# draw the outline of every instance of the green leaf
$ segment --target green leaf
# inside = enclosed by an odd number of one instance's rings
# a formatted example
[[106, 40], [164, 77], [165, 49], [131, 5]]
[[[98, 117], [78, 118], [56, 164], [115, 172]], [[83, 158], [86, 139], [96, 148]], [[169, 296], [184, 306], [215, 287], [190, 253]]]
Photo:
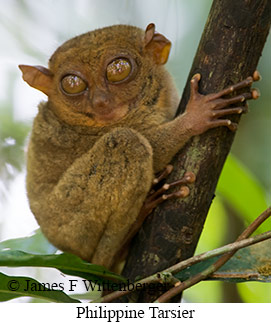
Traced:
[[237, 288], [238, 292], [242, 298], [243, 302], [248, 303], [271, 303], [271, 291], [270, 284], [263, 284], [259, 282], [255, 282], [252, 284], [248, 282], [247, 283], [237, 284]]
[[14, 250], [18, 250], [35, 254], [51, 254], [56, 252], [58, 250], [53, 245], [49, 243], [49, 242], [42, 233], [40, 229], [37, 229], [34, 234], [28, 237], [6, 240], [0, 243], [0, 250], [9, 249]]
[[222, 200], [219, 196], [216, 196], [213, 201], [210, 208], [204, 225], [204, 229], [201, 235], [199, 242], [197, 246], [196, 253], [201, 253], [207, 250], [211, 250], [215, 248], [219, 245], [222, 245], [225, 241], [227, 233], [227, 212], [224, 204]]
[[123, 277], [109, 271], [105, 268], [97, 265], [91, 264], [82, 260], [78, 257], [74, 255], [68, 253], [64, 253], [57, 255], [36, 255], [15, 250], [8, 250], [0, 252], [0, 266], [17, 267], [49, 267], [54, 268], [59, 270], [65, 274], [70, 275], [81, 277], [90, 280], [96, 280], [100, 283], [106, 279], [112, 281], [126, 281]]
[[[214, 277], [209, 278], [212, 280], [218, 280], [230, 282], [243, 282], [248, 281], [271, 282], [271, 239], [258, 243], [249, 247], [244, 248], [240, 250], [225, 264], [217, 271], [215, 273]], [[175, 276], [182, 281], [187, 279], [204, 270], [209, 266], [213, 264], [219, 257], [214, 257], [191, 266], [179, 272]]]
[[42, 284], [35, 280], [29, 277], [10, 276], [0, 273], [0, 301], [7, 301], [15, 298], [27, 296], [30, 297], [36, 297], [48, 301], [52, 302], [67, 303], [80, 303], [80, 301], [70, 297], [62, 291], [58, 290], [51, 290], [47, 288]]
[[[231, 154], [230, 154], [227, 159], [218, 183], [217, 189], [217, 193], [229, 202], [229, 203], [247, 222], [251, 222], [268, 207], [266, 199], [266, 195], [264, 189], [250, 171], [239, 161]], [[264, 222], [256, 232], [264, 232], [269, 230], [270, 225], [267, 220], [265, 224]]]

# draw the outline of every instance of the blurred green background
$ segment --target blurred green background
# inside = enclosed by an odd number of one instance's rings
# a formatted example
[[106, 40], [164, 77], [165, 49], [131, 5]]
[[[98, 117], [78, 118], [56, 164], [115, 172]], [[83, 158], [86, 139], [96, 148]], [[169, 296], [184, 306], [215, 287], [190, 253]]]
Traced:
[[[37, 104], [46, 98], [42, 93], [30, 88], [22, 81], [17, 64], [45, 65], [53, 52], [62, 42], [74, 36], [96, 28], [119, 23], [135, 25], [144, 28], [151, 22], [155, 22], [157, 30], [167, 36], [174, 43], [167, 69], [173, 74], [181, 94], [211, 5], [212, 0], [145, 0], [113, 0], [38, 0], [0, 0], [0, 35], [1, 39], [0, 64], [1, 75], [0, 82], [1, 89], [0, 94], [0, 241], [27, 235], [38, 227], [28, 207], [24, 185], [26, 144], [32, 121], [37, 111]], [[264, 210], [271, 201], [270, 195], [271, 189], [271, 105], [271, 45], [269, 36], [258, 68], [263, 78], [257, 85], [261, 93], [261, 98], [256, 102], [249, 102], [250, 112], [243, 116], [232, 149], [232, 153], [226, 162], [208, 218], [197, 251], [202, 252], [233, 241], [245, 226]], [[271, 302], [271, 288], [269, 284], [259, 283], [249, 283], [235, 284], [216, 282], [203, 282], [183, 293], [186, 302]], [[28, 269], [27, 274], [38, 279], [53, 279], [55, 273]], [[270, 229], [270, 221], [259, 230], [260, 231]], [[20, 268], [11, 272], [19, 274], [26, 271]]]

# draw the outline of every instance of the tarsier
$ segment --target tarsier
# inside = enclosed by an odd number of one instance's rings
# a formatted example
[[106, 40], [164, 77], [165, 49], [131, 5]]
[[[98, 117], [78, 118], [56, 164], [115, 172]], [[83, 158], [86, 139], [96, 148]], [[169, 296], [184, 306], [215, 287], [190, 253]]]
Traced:
[[[186, 184], [194, 180], [193, 173], [186, 173], [173, 193], [167, 195], [165, 191], [177, 183], [164, 185], [157, 194], [149, 195], [151, 187], [159, 180], [154, 175], [162, 171], [162, 177], [171, 170], [168, 165], [172, 158], [192, 136], [198, 135], [211, 128], [224, 126], [234, 131], [237, 125], [223, 116], [242, 113], [245, 109], [240, 102], [259, 96], [256, 90], [247, 90], [258, 77], [257, 72], [243, 81], [215, 94], [202, 95], [198, 92], [199, 74], [194, 75], [191, 81], [191, 96], [184, 113], [174, 119], [179, 101], [177, 91], [170, 75], [164, 67], [169, 55], [171, 44], [163, 35], [156, 33], [154, 24], [149, 24], [145, 31], [133, 26], [117, 25], [92, 31], [69, 40], [57, 49], [49, 61], [49, 68], [37, 66], [20, 65], [24, 80], [31, 86], [45, 93], [49, 101], [40, 103], [38, 114], [35, 118], [27, 155], [27, 189], [30, 206], [45, 236], [61, 250], [73, 253], [90, 262], [112, 268], [120, 251], [136, 231], [144, 218], [159, 201], [172, 197], [185, 197], [188, 193]], [[222, 98], [238, 89], [244, 89], [243, 94]]]

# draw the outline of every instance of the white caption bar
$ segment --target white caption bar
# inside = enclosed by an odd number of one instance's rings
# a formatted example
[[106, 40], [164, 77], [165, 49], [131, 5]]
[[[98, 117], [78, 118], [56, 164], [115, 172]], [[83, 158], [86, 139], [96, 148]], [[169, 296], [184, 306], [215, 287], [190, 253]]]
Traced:
[[114, 322], [125, 322], [129, 319], [129, 322], [179, 322], [180, 318], [182, 322], [214, 323], [221, 322], [244, 322], [248, 323], [263, 322], [270, 316], [271, 304], [212, 304], [208, 303], [204, 304], [187, 303], [167, 304], [93, 304], [86, 303], [72, 304], [48, 304], [16, 303], [0, 303], [1, 322], [7, 322], [14, 321], [24, 323], [34, 323], [63, 322], [67, 323], [72, 322]]

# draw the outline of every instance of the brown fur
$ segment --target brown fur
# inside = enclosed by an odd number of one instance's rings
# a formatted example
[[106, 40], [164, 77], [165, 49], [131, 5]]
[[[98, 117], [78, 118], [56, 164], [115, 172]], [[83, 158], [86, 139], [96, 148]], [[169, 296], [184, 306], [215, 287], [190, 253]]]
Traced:
[[[154, 25], [150, 24], [145, 31], [131, 26], [119, 25], [96, 30], [71, 39], [58, 48], [49, 61], [49, 68], [20, 65], [24, 80], [48, 95], [48, 101], [40, 104], [38, 114], [35, 118], [28, 152], [27, 167], [27, 188], [30, 206], [43, 232], [54, 245], [61, 249], [75, 254], [88, 261], [110, 267], [114, 264], [116, 254], [121, 248], [127, 234], [135, 222], [144, 201], [150, 189], [154, 174], [163, 169], [176, 153], [192, 136], [209, 128], [199, 117], [200, 101], [197, 106], [191, 105], [190, 111], [172, 120], [178, 105], [178, 95], [170, 76], [163, 66], [169, 54], [170, 42], [163, 36], [154, 32]], [[113, 84], [106, 79], [106, 67], [115, 57], [124, 57], [132, 61], [132, 72], [124, 82]], [[60, 89], [60, 83], [63, 76], [75, 73], [89, 85], [81, 95], [67, 95]]]

